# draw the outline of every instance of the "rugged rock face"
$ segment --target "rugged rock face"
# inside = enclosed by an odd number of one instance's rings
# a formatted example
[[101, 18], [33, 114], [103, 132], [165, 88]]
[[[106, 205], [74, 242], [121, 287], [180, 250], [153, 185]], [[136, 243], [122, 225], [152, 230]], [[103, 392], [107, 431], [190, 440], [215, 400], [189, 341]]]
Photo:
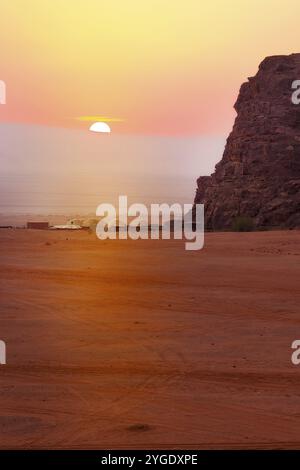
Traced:
[[292, 104], [292, 82], [300, 79], [300, 53], [287, 56], [276, 56], [268, 57], [260, 64], [258, 73], [241, 86], [238, 98], [234, 106], [237, 114], [233, 129], [228, 138], [222, 160], [215, 166], [215, 172], [210, 176], [201, 176], [197, 181], [198, 187], [194, 203], [204, 203], [205, 207], [206, 228], [211, 229], [231, 228], [234, 220], [239, 216], [253, 219], [255, 227], [300, 227], [300, 105]]

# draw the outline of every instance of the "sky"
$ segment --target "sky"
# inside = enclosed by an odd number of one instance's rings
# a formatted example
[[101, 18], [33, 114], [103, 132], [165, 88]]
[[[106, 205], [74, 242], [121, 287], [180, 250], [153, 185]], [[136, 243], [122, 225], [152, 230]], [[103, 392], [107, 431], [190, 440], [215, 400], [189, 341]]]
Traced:
[[[266, 56], [299, 52], [300, 34], [297, 11], [298, 0], [216, 0], [212, 1], [192, 0], [13, 0], [7, 2], [1, 0], [0, 28], [0, 80], [5, 81], [7, 90], [6, 105], [0, 105], [1, 173], [0, 196], [5, 192], [8, 204], [19, 204], [14, 195], [14, 203], [9, 198], [9, 187], [15, 191], [16, 185], [7, 182], [15, 175], [43, 175], [45, 183], [50, 170], [52, 176], [65, 174], [72, 186], [72, 175], [90, 174], [106, 180], [115, 178], [116, 173], [158, 177], [169, 176], [169, 184], [175, 196], [180, 181], [187, 180], [190, 190], [185, 193], [186, 198], [193, 198], [197, 177], [202, 174], [210, 174], [221, 157], [226, 139], [233, 125], [235, 114], [233, 107], [241, 84], [256, 73], [259, 64]], [[81, 119], [85, 116], [101, 116], [108, 120], [112, 134], [96, 136], [87, 130], [91, 122]], [[162, 188], [153, 184], [153, 195]]]
[[74, 120], [78, 116], [99, 115], [125, 120], [114, 124], [114, 131], [120, 133], [174, 135], [224, 134], [230, 130], [234, 116], [233, 105], [240, 85], [247, 77], [255, 74], [262, 59], [268, 55], [297, 52], [299, 45], [298, 2], [293, 0], [216, 0], [212, 1], [192, 0], [42, 0], [11, 0], [7, 3], [2, 0], [0, 21], [1, 79], [7, 83], [8, 103], [4, 114], [1, 109], [0, 121], [35, 123], [65, 127], [84, 128], [86, 123]]

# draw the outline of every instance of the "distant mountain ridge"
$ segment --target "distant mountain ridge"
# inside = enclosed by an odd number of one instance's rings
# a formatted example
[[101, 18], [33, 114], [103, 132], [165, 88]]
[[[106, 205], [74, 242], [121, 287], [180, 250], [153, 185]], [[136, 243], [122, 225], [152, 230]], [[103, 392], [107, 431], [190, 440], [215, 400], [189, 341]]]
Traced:
[[260, 66], [257, 74], [241, 86], [238, 98], [234, 107], [237, 113], [233, 129], [228, 138], [222, 159], [215, 167], [215, 172], [210, 176], [200, 176], [198, 180], [195, 203], [205, 203], [205, 221], [207, 229], [230, 229], [236, 218], [243, 217], [251, 219], [256, 228], [271, 227], [284, 227], [292, 228], [300, 226], [300, 105], [292, 104], [292, 82], [300, 79], [300, 54], [265, 57]]

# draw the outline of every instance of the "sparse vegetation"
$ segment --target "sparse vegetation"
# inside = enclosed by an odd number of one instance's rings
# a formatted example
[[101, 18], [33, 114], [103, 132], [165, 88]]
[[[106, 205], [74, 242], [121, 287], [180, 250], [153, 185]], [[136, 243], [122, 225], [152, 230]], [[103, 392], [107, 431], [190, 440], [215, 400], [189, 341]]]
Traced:
[[233, 231], [238, 232], [249, 232], [254, 230], [254, 222], [252, 218], [245, 216], [237, 216], [233, 221], [232, 227]]

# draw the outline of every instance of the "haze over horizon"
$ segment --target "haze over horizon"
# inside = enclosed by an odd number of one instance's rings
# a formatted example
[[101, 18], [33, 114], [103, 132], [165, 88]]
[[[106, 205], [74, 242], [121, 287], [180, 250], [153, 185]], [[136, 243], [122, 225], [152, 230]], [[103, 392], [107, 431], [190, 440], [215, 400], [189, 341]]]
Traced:
[[1, 123], [0, 128], [0, 158], [1, 166], [0, 189], [0, 214], [19, 213], [94, 213], [98, 204], [104, 202], [115, 203], [119, 194], [127, 194], [132, 202], [171, 202], [192, 203], [196, 187], [196, 175], [211, 173], [223, 150], [225, 138], [219, 137], [189, 137], [137, 136], [113, 134], [109, 135], [91, 135], [83, 130], [65, 129], [35, 125], [7, 124]]

